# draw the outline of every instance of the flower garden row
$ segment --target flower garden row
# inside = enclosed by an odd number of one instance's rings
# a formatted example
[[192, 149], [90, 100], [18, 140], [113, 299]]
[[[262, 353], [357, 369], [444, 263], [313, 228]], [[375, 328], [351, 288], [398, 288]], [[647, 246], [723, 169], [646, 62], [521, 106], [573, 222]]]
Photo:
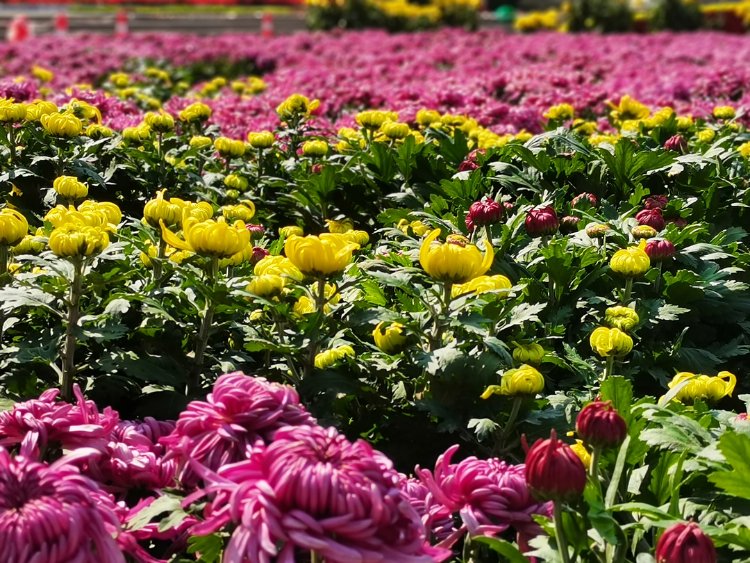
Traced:
[[[2, 175], [7, 204], [0, 210], [0, 388], [9, 401], [0, 416], [0, 552], [2, 560], [89, 561], [382, 561], [507, 560], [584, 561], [709, 561], [746, 557], [750, 550], [744, 507], [750, 496], [744, 372], [748, 351], [747, 218], [750, 138], [736, 103], [704, 93], [674, 108], [618, 95], [605, 104], [556, 99], [535, 116], [537, 135], [415, 98], [410, 109], [370, 110], [375, 101], [342, 104], [335, 91], [320, 100], [299, 94], [281, 98], [282, 57], [271, 46], [263, 79], [237, 76], [233, 94], [216, 80], [178, 86], [177, 72], [210, 73], [212, 64], [196, 56], [180, 69], [113, 74], [117, 55], [102, 65], [101, 90], [63, 94], [65, 70], [36, 68], [36, 79], [8, 85], [24, 95], [0, 100]], [[148, 112], [104, 93], [131, 87], [167, 108]], [[240, 113], [251, 101], [267, 108], [262, 118]], [[221, 121], [231, 99], [236, 102], [234, 122]], [[470, 44], [474, 36], [451, 32], [444, 34]], [[239, 58], [221, 68], [238, 70], [247, 62]], [[295, 41], [334, 41], [305, 35]]]

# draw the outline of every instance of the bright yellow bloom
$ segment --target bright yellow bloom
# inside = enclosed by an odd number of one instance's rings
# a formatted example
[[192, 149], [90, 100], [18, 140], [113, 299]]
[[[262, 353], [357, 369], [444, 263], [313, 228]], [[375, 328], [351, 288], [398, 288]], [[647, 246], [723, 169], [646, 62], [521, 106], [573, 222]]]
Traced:
[[285, 286], [285, 280], [282, 276], [273, 274], [266, 274], [254, 277], [246, 287], [246, 291], [255, 295], [265, 298], [280, 295]]
[[26, 118], [27, 112], [27, 104], [23, 103], [16, 103], [11, 100], [13, 99], [0, 99], [0, 122], [6, 122], [13, 123], [22, 121]]
[[43, 82], [51, 82], [54, 78], [54, 73], [51, 71], [38, 65], [34, 65], [31, 70], [31, 75]]
[[595, 134], [597, 130], [598, 126], [596, 122], [592, 121], [587, 121], [583, 119], [575, 119], [572, 125], [572, 128], [575, 132], [585, 136], [589, 136]]
[[628, 277], [639, 277], [646, 273], [650, 267], [650, 260], [648, 254], [644, 251], [646, 243], [643, 239], [638, 247], [635, 246], [619, 250], [613, 255], [610, 261], [610, 266], [611, 270], [618, 274]]
[[29, 226], [25, 217], [19, 211], [5, 207], [0, 210], [0, 246], [14, 246], [20, 243], [28, 233]]
[[591, 455], [584, 445], [581, 440], [576, 440], [576, 443], [570, 446], [570, 448], [576, 455], [580, 459], [587, 471], [590, 469], [592, 461]]
[[78, 211], [85, 214], [88, 213], [93, 213], [104, 217], [104, 225], [105, 223], [111, 232], [120, 222], [122, 218], [122, 213], [120, 209], [115, 203], [109, 202], [99, 202], [92, 200], [86, 200], [78, 206]]
[[212, 109], [206, 104], [200, 102], [196, 102], [189, 105], [181, 111], [179, 112], [178, 116], [181, 121], [188, 123], [192, 123], [204, 121], [211, 117], [212, 113]]
[[438, 111], [426, 109], [422, 109], [418, 110], [415, 118], [417, 123], [423, 127], [427, 127], [436, 122], [440, 122], [441, 115]]
[[234, 174], [230, 174], [225, 177], [223, 182], [226, 187], [237, 190], [244, 191], [248, 188], [248, 180], [240, 175]]
[[94, 123], [87, 126], [85, 130], [85, 135], [93, 139], [98, 140], [105, 138], [109, 138], [114, 135], [114, 131], [108, 127], [97, 123]]
[[213, 143], [210, 137], [202, 136], [192, 136], [189, 142], [189, 146], [192, 148], [201, 149], [206, 148], [212, 145]]
[[105, 229], [89, 226], [76, 222], [67, 222], [54, 229], [50, 235], [48, 244], [53, 253], [60, 257], [76, 257], [91, 256], [100, 253], [109, 246], [109, 238]]
[[358, 113], [355, 118], [357, 123], [362, 127], [366, 129], [375, 130], [379, 129], [386, 121], [398, 121], [398, 115], [396, 112], [377, 110], [366, 110]]
[[441, 229], [435, 229], [425, 238], [420, 248], [420, 262], [423, 268], [430, 276], [439, 281], [450, 283], [465, 283], [485, 273], [491, 267], [494, 257], [494, 251], [490, 243], [486, 240], [486, 249], [484, 257], [479, 249], [464, 237], [459, 235], [449, 235], [445, 243], [435, 243]]
[[705, 128], [697, 132], [696, 134], [698, 141], [704, 143], [708, 143], [713, 141], [716, 135], [715, 131], [709, 128]]
[[317, 354], [314, 360], [314, 364], [317, 369], [326, 369], [345, 358], [353, 358], [355, 355], [353, 348], [348, 345], [343, 345], [332, 349], [326, 350]]
[[83, 129], [83, 124], [81, 120], [71, 113], [67, 112], [63, 113], [52, 113], [40, 116], [40, 122], [45, 130], [53, 136], [62, 137], [75, 137], [80, 135]]
[[154, 131], [158, 133], [163, 133], [173, 131], [175, 126], [174, 118], [168, 113], [161, 109], [159, 112], [147, 112], [144, 118], [144, 123]]
[[219, 259], [219, 268], [227, 268], [231, 266], [238, 266], [244, 263], [251, 262], [254, 257], [253, 244], [247, 244], [238, 252], [227, 258]]
[[403, 324], [396, 322], [388, 323], [381, 321], [375, 328], [372, 334], [375, 345], [382, 351], [387, 354], [394, 354], [401, 350], [408, 339], [404, 332], [405, 328]]
[[632, 229], [631, 233], [635, 239], [648, 239], [656, 237], [658, 233], [654, 228], [648, 225], [638, 225]]
[[34, 235], [28, 234], [16, 245], [12, 248], [15, 255], [30, 254], [37, 254], [44, 250], [45, 246], [44, 233], [43, 229], [39, 228]]
[[409, 124], [397, 122], [385, 122], [380, 129], [385, 136], [389, 139], [397, 140], [398, 139], [402, 139], [408, 136], [410, 132]]
[[175, 226], [181, 222], [183, 209], [183, 201], [178, 199], [172, 199], [168, 200], [163, 197], [167, 189], [162, 189], [157, 192], [156, 198], [150, 200], [144, 205], [143, 218], [148, 224], [155, 228], [159, 227], [161, 220], [168, 226]]
[[300, 270], [287, 258], [283, 256], [268, 255], [261, 259], [254, 267], [254, 276], [277, 275], [286, 281], [288, 280], [297, 282], [301, 282], [304, 276]]
[[337, 220], [326, 220], [325, 222], [328, 229], [330, 233], [335, 233], [342, 234], [353, 230], [353, 222], [349, 219], [344, 219], [339, 221]]
[[102, 117], [100, 110], [95, 106], [87, 102], [73, 98], [67, 103], [67, 112], [71, 112], [75, 116], [80, 119], [92, 120], [97, 123], [101, 123]]
[[743, 158], [748, 159], [750, 158], [750, 142], [746, 142], [741, 145], [737, 149], [739, 153]]
[[262, 131], [260, 132], [249, 132], [247, 135], [247, 139], [250, 144], [253, 148], [259, 149], [263, 149], [270, 148], [273, 144], [275, 140], [274, 134], [270, 131]]
[[503, 374], [500, 385], [491, 385], [482, 393], [481, 398], [486, 399], [494, 394], [498, 394], [506, 396], [533, 395], [541, 392], [544, 387], [544, 379], [541, 373], [535, 367], [525, 364], [517, 368], [508, 370]]
[[191, 218], [203, 221], [213, 218], [213, 209], [210, 203], [204, 201], [196, 202], [184, 201], [178, 198], [171, 198], [170, 202], [178, 204], [182, 206], [182, 217], [181, 222], [184, 223], [187, 218]]
[[320, 101], [316, 99], [311, 101], [307, 97], [300, 94], [292, 94], [276, 108], [277, 114], [282, 121], [289, 121], [300, 118], [308, 118], [320, 105]]
[[618, 106], [608, 101], [608, 104], [612, 110], [610, 114], [613, 120], [621, 122], [628, 120], [638, 120], [647, 118], [650, 113], [649, 107], [625, 94], [620, 100]]
[[672, 107], [663, 107], [651, 116], [642, 121], [643, 125], [648, 129], [653, 129], [662, 126], [676, 115]]
[[[301, 316], [313, 314], [317, 311], [315, 302], [308, 295], [303, 295], [298, 299], [293, 308], [294, 313]], [[330, 305], [338, 303], [341, 297], [340, 293], [338, 293], [335, 285], [326, 283], [324, 289], [324, 294], [326, 301], [323, 308], [323, 312], [326, 314], [330, 313], [331, 309]]]
[[344, 238], [350, 242], [356, 244], [359, 248], [366, 246], [369, 242], [369, 235], [366, 231], [358, 230], [351, 230], [343, 233]]
[[301, 227], [297, 226], [287, 226], [279, 228], [279, 234], [283, 237], [288, 238], [294, 235], [299, 236], [303, 236], [303, 231]]
[[130, 82], [130, 78], [128, 74], [123, 72], [116, 72], [109, 75], [108, 79], [112, 84], [118, 88], [123, 88], [127, 86]]
[[66, 199], [71, 200], [75, 200], [85, 198], [88, 194], [88, 186], [84, 183], [80, 182], [75, 176], [58, 176], [53, 183], [53, 188], [56, 193]]
[[629, 307], [619, 306], [606, 308], [605, 315], [605, 323], [610, 327], [619, 329], [622, 331], [628, 331], [635, 327], [639, 322], [639, 317], [635, 311]]
[[167, 243], [179, 249], [191, 251], [202, 255], [215, 256], [221, 258], [229, 258], [241, 251], [250, 244], [250, 234], [241, 220], [233, 224], [227, 223], [222, 216], [216, 220], [209, 219], [201, 221], [192, 217], [183, 218], [182, 229], [184, 240], [168, 229], [165, 223], [161, 221], [162, 236]]
[[500, 296], [505, 298], [512, 287], [512, 282], [506, 276], [500, 275], [486, 276], [488, 275], [481, 275], [465, 283], [461, 284], [455, 284], [451, 289], [451, 293], [452, 297], [456, 297], [470, 293], [477, 295], [493, 291], [501, 291]]
[[139, 143], [149, 139], [151, 135], [151, 129], [145, 124], [141, 124], [133, 127], [127, 127], [123, 129], [122, 134], [124, 140], [135, 143]]
[[[171, 262], [175, 264], [181, 264], [186, 259], [194, 254], [191, 252], [182, 250], [178, 250], [170, 246], [166, 246], [164, 256]], [[152, 260], [158, 257], [158, 247], [149, 242], [146, 253], [141, 252], [139, 257], [144, 266], [148, 267], [152, 267]]]
[[539, 365], [545, 354], [544, 348], [539, 343], [531, 343], [526, 345], [522, 344], [518, 344], [513, 350], [512, 355], [514, 360], [523, 364]]
[[318, 236], [311, 235], [304, 237], [293, 235], [285, 240], [285, 254], [297, 268], [306, 275], [313, 276], [330, 276], [340, 274], [352, 260], [352, 252], [359, 248], [358, 244], [350, 242], [343, 234], [324, 233]]
[[693, 126], [694, 122], [692, 116], [678, 116], [676, 119], [676, 125], [678, 130], [683, 131], [689, 129]]
[[250, 221], [255, 214], [256, 208], [252, 201], [248, 200], [242, 200], [239, 204], [233, 205], [228, 205], [221, 208], [222, 214], [228, 221], [235, 221], [239, 220], [246, 223]]
[[[58, 108], [55, 103], [43, 100], [36, 100], [28, 104], [25, 119], [28, 121], [39, 121], [42, 115], [45, 115], [59, 112]], [[1, 103], [0, 101], [0, 115], [2, 115]]]
[[214, 142], [214, 147], [221, 156], [225, 158], [239, 157], [245, 154], [245, 143], [239, 140], [235, 140], [225, 137], [219, 137]]
[[421, 221], [418, 220], [410, 222], [408, 219], [401, 219], [397, 225], [397, 228], [403, 232], [404, 234], [408, 234], [409, 230], [410, 230], [416, 235], [421, 237], [425, 234], [430, 231], [430, 228]]
[[722, 371], [716, 376], [698, 375], [687, 372], [681, 372], [675, 375], [668, 386], [671, 390], [686, 381], [688, 382], [677, 394], [675, 398], [684, 403], [691, 403], [697, 400], [702, 400], [712, 402], [716, 402], [726, 396], [731, 396], [736, 384], [736, 376], [728, 371]]
[[328, 154], [329, 149], [328, 145], [326, 141], [318, 140], [310, 140], [303, 143], [302, 148], [302, 152], [304, 156], [315, 157], [322, 157]]
[[714, 107], [712, 113], [715, 118], [725, 120], [733, 119], [736, 115], [735, 109], [731, 106], [726, 105], [724, 106], [718, 106]]
[[550, 107], [543, 115], [543, 117], [549, 120], [562, 121], [573, 119], [575, 110], [572, 105], [567, 103], [562, 103]]
[[590, 334], [590, 344], [592, 349], [600, 356], [604, 358], [612, 356], [623, 356], [629, 353], [633, 347], [633, 341], [631, 337], [617, 328], [598, 327]]

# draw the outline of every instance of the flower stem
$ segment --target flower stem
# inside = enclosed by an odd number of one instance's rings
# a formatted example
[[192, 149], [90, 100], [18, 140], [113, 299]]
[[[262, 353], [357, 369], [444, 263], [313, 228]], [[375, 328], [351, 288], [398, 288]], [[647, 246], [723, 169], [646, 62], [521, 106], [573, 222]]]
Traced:
[[163, 271], [163, 263], [165, 256], [167, 243], [161, 235], [159, 235], [159, 244], [158, 249], [157, 258], [154, 262], [153, 274], [154, 280], [155, 285], [159, 286]]
[[561, 501], [553, 501], [553, 515], [555, 530], [556, 541], [559, 553], [563, 562], [564, 563], [570, 563], [570, 559], [569, 555], [567, 542], [562, 525], [562, 518]]
[[659, 262], [656, 267], [657, 269], [657, 276], [655, 282], [655, 291], [657, 295], [658, 296], [659, 296], [660, 288], [660, 284], [662, 276], [662, 262]]
[[63, 352], [62, 357], [63, 361], [61, 381], [62, 395], [62, 400], [69, 401], [73, 399], [73, 380], [75, 373], [75, 353], [76, 345], [75, 330], [77, 326], [80, 314], [80, 302], [82, 283], [82, 277], [83, 259], [79, 257], [73, 259], [73, 265], [74, 269], [73, 278], [70, 288], [68, 303], [68, 312]]
[[0, 245], [0, 285], [4, 284], [3, 283], [2, 279], [8, 271], [9, 247], [5, 245]]
[[13, 165], [15, 164], [16, 156], [16, 150], [15, 131], [13, 123], [9, 123], [7, 127], [7, 133], [8, 143], [10, 154], [10, 164]]
[[603, 373], [602, 381], [606, 380], [609, 376], [611, 376], [613, 369], [615, 357], [611, 355], [609, 356], [608, 356], [606, 361], [604, 375]]
[[436, 315], [432, 338], [430, 344], [430, 352], [441, 346], [443, 331], [445, 327], [444, 320], [446, 320], [449, 312], [452, 298], [451, 292], [452, 292], [453, 283], [449, 282], [445, 282], [443, 285], [443, 292], [440, 310]]
[[162, 142], [163, 144], [163, 134], [161, 131], [157, 133], [157, 157], [159, 161], [158, 170], [158, 181], [160, 187], [164, 184], [164, 156]]
[[[187, 395], [193, 395], [198, 393], [200, 383], [199, 379], [202, 368], [210, 330], [213, 320], [215, 309], [215, 304], [212, 296], [208, 296], [205, 313], [203, 318], [197, 340], [194, 358], [194, 365], [189, 375], [187, 385]], [[211, 287], [211, 293], [215, 288], [218, 271], [218, 257], [214, 255], [211, 259], [208, 275], [208, 281]]]
[[315, 297], [316, 312], [323, 313], [326, 301], [325, 290], [325, 278], [320, 278], [317, 282]]
[[311, 551], [310, 554], [310, 563], [323, 563], [323, 559], [315, 551]]
[[515, 396], [513, 402], [509, 416], [504, 428], [500, 436], [499, 442], [500, 442], [499, 446], [504, 446], [506, 440], [513, 430], [514, 428], [514, 423], [516, 422], [523, 400], [521, 396]]
[[589, 474], [592, 478], [597, 487], [599, 487], [598, 465], [600, 457], [601, 451], [601, 447], [596, 446], [592, 448], [591, 459], [591, 464], [589, 470]]
[[484, 226], [485, 230], [485, 234], [487, 241], [489, 245], [492, 245], [493, 241], [492, 233], [491, 232], [491, 228], [489, 224], [488, 224]]
[[622, 296], [622, 305], [627, 306], [630, 301], [631, 296], [632, 292], [633, 282], [633, 278], [629, 276], [626, 280], [625, 285]]

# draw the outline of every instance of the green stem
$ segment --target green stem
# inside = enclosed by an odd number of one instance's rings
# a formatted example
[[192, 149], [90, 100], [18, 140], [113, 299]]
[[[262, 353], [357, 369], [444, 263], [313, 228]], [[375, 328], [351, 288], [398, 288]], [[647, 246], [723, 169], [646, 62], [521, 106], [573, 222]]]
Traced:
[[158, 178], [159, 186], [163, 188], [164, 178], [164, 156], [162, 142], [163, 144], [163, 134], [161, 131], [157, 133], [157, 157], [159, 161], [158, 174]]
[[[316, 314], [319, 316], [319, 319], [323, 319], [325, 313], [324, 308], [327, 300], [325, 293], [325, 278], [318, 278], [314, 294]], [[318, 353], [320, 341], [316, 334], [316, 338], [311, 338], [307, 360], [303, 369], [304, 378], [307, 378], [312, 372], [314, 368], [315, 357]]]
[[323, 563], [323, 558], [316, 552], [311, 550], [310, 555], [310, 563]]
[[451, 295], [453, 284], [452, 282], [444, 282], [443, 287], [443, 292], [440, 311], [436, 314], [435, 323], [433, 331], [433, 335], [430, 342], [430, 351], [432, 351], [440, 346], [442, 342], [442, 337], [445, 326], [444, 322], [447, 318], [450, 308], [452, 297]]
[[317, 282], [316, 290], [315, 295], [315, 307], [317, 312], [323, 314], [326, 302], [325, 289], [325, 278], [320, 278]]
[[660, 288], [660, 284], [662, 276], [662, 262], [659, 262], [656, 267], [657, 269], [657, 276], [655, 282], [655, 291], [657, 295], [658, 296], [659, 296]]
[[159, 244], [158, 249], [157, 258], [154, 262], [153, 275], [155, 285], [159, 285], [161, 280], [163, 269], [163, 264], [165, 257], [167, 243], [164, 239], [160, 233], [159, 238]]
[[626, 280], [625, 285], [622, 296], [622, 305], [627, 306], [630, 301], [631, 296], [632, 292], [633, 282], [633, 278], [629, 277]]
[[615, 358], [613, 355], [607, 357], [604, 374], [603, 373], [602, 381], [606, 380], [606, 379], [612, 375]]
[[471, 537], [467, 534], [464, 539], [464, 542], [462, 552], [462, 559], [463, 563], [468, 563], [474, 560], [473, 558], [474, 552], [474, 547], [471, 540]]
[[3, 283], [3, 279], [8, 271], [9, 251], [9, 247], [4, 245], [0, 245], [0, 285], [4, 284]]
[[554, 306], [556, 299], [556, 291], [555, 282], [553, 278], [549, 272], [548, 275], [548, 304], [550, 307]]
[[75, 330], [77, 326], [80, 315], [80, 302], [82, 283], [83, 258], [77, 257], [73, 259], [74, 270], [72, 283], [70, 287], [68, 303], [68, 313], [66, 327], [66, 331], [62, 356], [63, 363], [61, 381], [62, 392], [61, 396], [64, 401], [71, 401], [73, 398], [73, 381], [75, 373], [75, 353], [76, 345]]
[[591, 459], [591, 465], [589, 469], [589, 474], [598, 488], [600, 487], [598, 471], [598, 466], [601, 453], [601, 448], [597, 446], [592, 448]]
[[562, 518], [561, 501], [553, 501], [553, 515], [557, 547], [563, 563], [570, 563], [567, 541], [564, 532], [562, 524]]
[[14, 165], [16, 158], [16, 150], [15, 129], [13, 124], [9, 123], [7, 127], [7, 133], [8, 143], [10, 154], [10, 164]]
[[[505, 442], [512, 432], [514, 428], [514, 424], [517, 419], [523, 399], [521, 396], [515, 396], [508, 419], [505, 424], [505, 426], [500, 436], [499, 443], [500, 447], [504, 446]], [[498, 454], [500, 451], [498, 448], [497, 450]]]
[[257, 183], [259, 188], [262, 179], [263, 173], [263, 149], [259, 147], [258, 152], [257, 177]]
[[[208, 296], [205, 313], [203, 318], [197, 340], [194, 359], [194, 365], [189, 375], [187, 385], [187, 395], [193, 395], [197, 394], [200, 388], [200, 374], [202, 370], [205, 353], [207, 346], [210, 329], [212, 324], [215, 311], [215, 304], [212, 296]], [[212, 294], [215, 289], [218, 272], [218, 257], [214, 256], [211, 259], [208, 275], [208, 281]]]
[[489, 245], [493, 245], [493, 239], [490, 225], [486, 225], [484, 226], [485, 230], [485, 235]]

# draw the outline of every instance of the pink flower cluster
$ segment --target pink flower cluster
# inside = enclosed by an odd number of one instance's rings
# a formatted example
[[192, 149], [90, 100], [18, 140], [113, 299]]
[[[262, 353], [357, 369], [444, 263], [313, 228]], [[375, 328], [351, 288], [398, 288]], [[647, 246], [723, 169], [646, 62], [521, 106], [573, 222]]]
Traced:
[[[609, 112], [605, 102], [629, 94], [654, 108], [671, 105], [680, 113], [707, 116], [715, 105], [728, 104], [747, 109], [750, 105], [750, 37], [703, 32], [686, 35], [665, 33], [643, 35], [553, 34], [516, 35], [490, 29], [471, 34], [454, 28], [419, 34], [390, 34], [374, 31], [323, 34], [305, 33], [268, 39], [253, 35], [181, 36], [166, 33], [141, 35], [115, 40], [106, 36], [40, 37], [18, 44], [0, 44], [5, 76], [0, 79], [0, 95], [27, 100], [38, 95], [40, 85], [33, 79], [17, 82], [12, 79], [19, 75], [28, 76], [34, 63], [55, 71], [53, 100], [61, 102], [70, 97], [63, 89], [79, 82], [96, 82], [112, 71], [127, 69], [139, 60], [158, 61], [174, 67], [222, 61], [245, 65], [249, 71], [262, 75], [269, 88], [259, 96], [241, 97], [228, 86], [209, 102], [214, 111], [212, 122], [220, 126], [225, 135], [241, 138], [249, 131], [276, 126], [275, 106], [296, 91], [324, 102], [316, 121], [320, 131], [335, 131], [337, 127], [353, 124], [353, 115], [361, 109], [383, 107], [399, 111], [401, 118], [410, 121], [421, 107], [471, 116], [498, 133], [540, 129], [543, 112], [552, 105], [569, 101], [580, 115], [604, 116]], [[117, 128], [135, 124], [143, 114], [132, 103], [96, 94], [106, 123]], [[187, 104], [187, 98], [174, 98], [165, 103], [168, 110], [175, 111]]]
[[[61, 402], [55, 389], [0, 414], [0, 560], [21, 563], [43, 561], [50, 563], [136, 560], [151, 563], [180, 551], [190, 536], [233, 529], [224, 561], [263, 563], [273, 560], [292, 563], [303, 553], [314, 552], [332, 563], [363, 562], [424, 563], [449, 559], [452, 547], [464, 534], [497, 535], [511, 528], [523, 539], [540, 533], [531, 515], [548, 513], [548, 507], [532, 500], [523, 478], [523, 466], [513, 466], [496, 459], [484, 460], [469, 458], [457, 464], [450, 462], [458, 446], [449, 449], [438, 461], [434, 471], [418, 470], [418, 479], [409, 479], [394, 470], [391, 460], [362, 440], [350, 441], [334, 429], [320, 427], [300, 403], [297, 393], [291, 388], [237, 372], [221, 376], [205, 401], [192, 401], [175, 423], [147, 418], [141, 422], [121, 421], [117, 412], [107, 407], [102, 412], [75, 387], [75, 404]], [[206, 499], [202, 520], [187, 514], [171, 519], [168, 529], [136, 517], [162, 500], [165, 488], [180, 489], [187, 495], [182, 506], [195, 509], [194, 502]], [[168, 552], [151, 553], [145, 548], [157, 539], [170, 543]]]

